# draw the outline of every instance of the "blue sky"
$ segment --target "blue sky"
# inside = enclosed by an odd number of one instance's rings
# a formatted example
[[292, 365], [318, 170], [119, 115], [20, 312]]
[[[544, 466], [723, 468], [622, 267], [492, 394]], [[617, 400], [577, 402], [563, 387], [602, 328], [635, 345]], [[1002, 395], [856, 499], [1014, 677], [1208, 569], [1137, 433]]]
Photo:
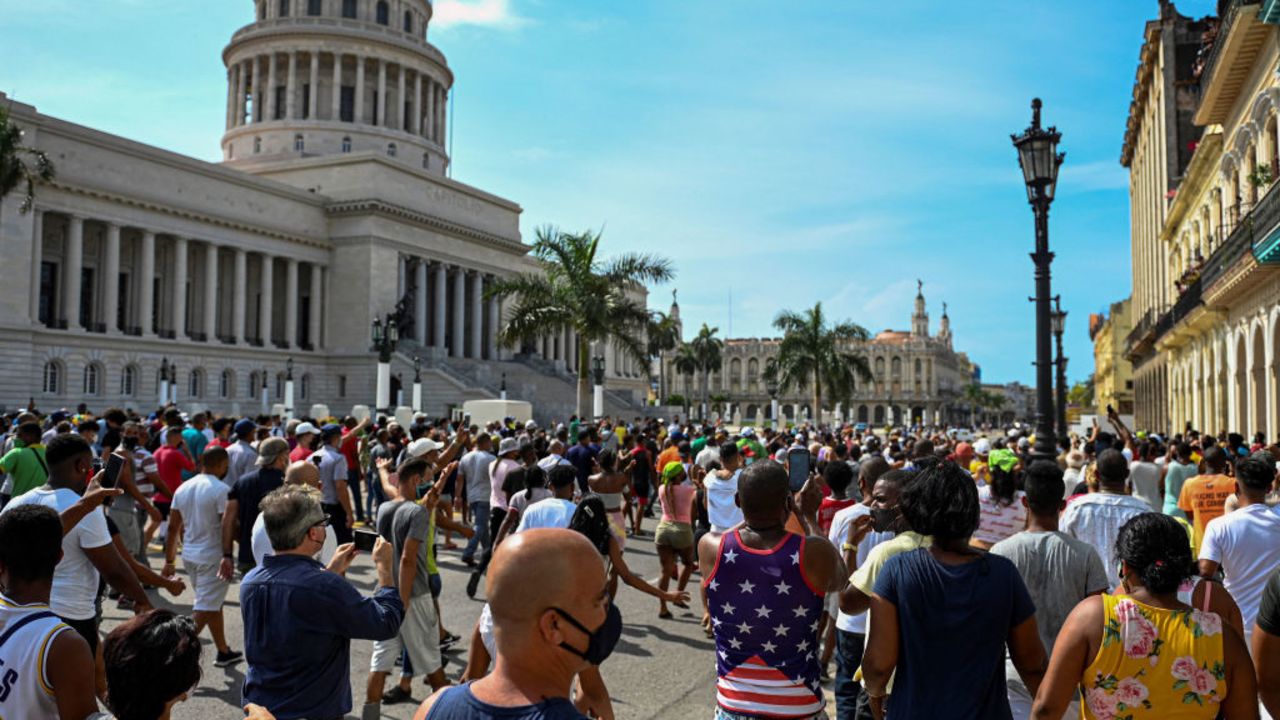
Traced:
[[[1157, 0], [1026, 2], [1007, 0], [791, 0], [645, 0], [630, 2], [571, 0], [439, 0], [430, 35], [455, 70], [454, 177], [521, 203], [525, 238], [544, 222], [576, 230], [604, 227], [607, 252], [637, 250], [661, 253], [675, 261], [685, 327], [707, 322], [737, 337], [771, 335], [775, 312], [822, 302], [833, 317], [857, 321], [872, 331], [908, 328], [916, 277], [924, 280], [934, 330], [946, 300], [957, 345], [981, 365], [987, 381], [1033, 380], [1032, 233], [1032, 223], [1009, 135], [1027, 126], [1031, 96], [1044, 97], [1046, 122], [1058, 125], [1067, 155], [1051, 220], [1055, 285], [1069, 313], [1066, 341], [1073, 381], [1093, 371], [1086, 317], [1130, 293], [1127, 174], [1118, 161], [1144, 23], [1157, 13]], [[252, 19], [250, 0], [0, 0], [0, 91], [65, 119], [208, 160], [218, 161], [226, 92], [221, 50], [233, 31]], [[1178, 8], [1192, 17], [1212, 12], [1213, 0], [1183, 0]], [[667, 308], [669, 286], [655, 289], [650, 305]]]

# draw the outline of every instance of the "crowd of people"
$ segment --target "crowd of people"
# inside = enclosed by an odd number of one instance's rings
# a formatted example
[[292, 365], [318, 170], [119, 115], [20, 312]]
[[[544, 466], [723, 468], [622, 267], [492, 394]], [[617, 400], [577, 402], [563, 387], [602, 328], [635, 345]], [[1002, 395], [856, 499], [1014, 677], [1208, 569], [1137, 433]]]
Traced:
[[[1280, 716], [1280, 447], [1264, 438], [1188, 431], [1171, 437], [1131, 432], [1115, 415], [1050, 458], [1033, 455], [1034, 438], [1017, 429], [966, 442], [927, 427], [868, 433], [846, 425], [760, 428], [653, 418], [488, 423], [444, 419], [219, 417], [168, 406], [145, 418], [113, 407], [96, 416], [82, 405], [76, 412], [21, 412], [6, 417], [0, 464], [0, 718], [161, 720], [199, 684], [205, 632], [217, 667], [245, 664], [242, 713], [256, 719], [379, 718], [383, 705], [412, 702], [414, 677], [431, 687], [415, 718], [614, 718], [607, 663], [627, 621], [614, 601], [621, 583], [652, 597], [659, 621], [699, 603], [717, 681], [705, 715], [717, 718], [1086, 718], [1098, 720]], [[465, 595], [484, 593], [472, 626], [445, 628], [439, 552], [454, 553], [469, 569]], [[661, 566], [656, 584], [630, 569], [627, 548], [651, 543]], [[373, 643], [363, 699], [351, 687], [351, 641]], [[361, 551], [372, 557], [376, 590], [366, 596], [344, 577]], [[155, 589], [181, 596], [189, 586], [194, 597], [187, 615], [153, 607]], [[101, 637], [104, 601], [135, 615]], [[451, 675], [446, 656], [466, 645], [466, 666]], [[227, 633], [227, 611], [240, 613], [242, 637]], [[238, 610], [225, 607], [238, 578]]]

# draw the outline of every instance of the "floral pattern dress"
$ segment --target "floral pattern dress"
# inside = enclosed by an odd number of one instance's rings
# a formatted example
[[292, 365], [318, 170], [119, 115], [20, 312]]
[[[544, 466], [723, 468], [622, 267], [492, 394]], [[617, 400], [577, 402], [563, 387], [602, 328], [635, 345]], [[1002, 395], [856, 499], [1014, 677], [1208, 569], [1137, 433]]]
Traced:
[[1103, 595], [1105, 614], [1102, 644], [1095, 659], [1085, 671], [1081, 685], [1083, 717], [1089, 720], [1135, 720], [1139, 718], [1186, 719], [1215, 718], [1226, 694], [1222, 620], [1217, 614], [1190, 609], [1170, 610], [1148, 606], [1122, 595]]

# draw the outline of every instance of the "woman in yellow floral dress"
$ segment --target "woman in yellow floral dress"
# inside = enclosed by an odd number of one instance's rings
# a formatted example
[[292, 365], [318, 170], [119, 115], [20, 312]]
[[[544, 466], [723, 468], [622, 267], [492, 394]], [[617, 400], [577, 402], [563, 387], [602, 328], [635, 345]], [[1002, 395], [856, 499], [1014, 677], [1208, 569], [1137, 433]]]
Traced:
[[1133, 517], [1121, 527], [1115, 547], [1124, 594], [1089, 597], [1072, 611], [1058, 636], [1045, 678], [1036, 697], [1032, 718], [1059, 720], [1078, 689], [1082, 715], [1086, 720], [1195, 719], [1227, 718], [1252, 720], [1259, 717], [1255, 675], [1243, 640], [1215, 613], [1194, 608], [1178, 600], [1178, 586], [1191, 575], [1193, 564], [1185, 530], [1172, 518], [1154, 512]]

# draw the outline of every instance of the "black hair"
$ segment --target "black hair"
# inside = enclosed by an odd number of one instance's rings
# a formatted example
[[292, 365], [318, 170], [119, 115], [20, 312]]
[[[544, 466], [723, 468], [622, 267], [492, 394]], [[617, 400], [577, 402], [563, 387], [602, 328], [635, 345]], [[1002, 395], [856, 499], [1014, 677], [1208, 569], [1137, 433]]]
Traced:
[[738, 491], [739, 502], [744, 514], [754, 514], [783, 509], [790, 491], [789, 478], [786, 468], [774, 461], [764, 461], [754, 463], [746, 468], [740, 476]]
[[550, 484], [553, 488], [563, 488], [575, 482], [577, 477], [575, 468], [571, 465], [557, 464], [548, 472], [548, 477]]
[[50, 468], [58, 466], [81, 455], [92, 454], [92, 450], [86, 440], [78, 434], [58, 434], [48, 442], [45, 453], [45, 461]]
[[903, 515], [915, 532], [945, 540], [958, 540], [970, 538], [979, 526], [980, 512], [977, 490], [972, 478], [954, 462], [943, 461], [917, 472], [912, 480], [902, 489], [901, 504]]
[[126, 621], [108, 635], [103, 645], [107, 682], [107, 705], [118, 720], [153, 720], [161, 716], [170, 701], [193, 688], [201, 678], [200, 662], [201, 646], [195, 623], [190, 617], [177, 615], [168, 610], [156, 609]]
[[913, 458], [912, 463], [917, 470], [923, 470], [927, 468], [932, 467], [943, 459], [930, 452], [931, 453]]
[[740, 451], [736, 443], [732, 441], [730, 441], [721, 445], [719, 449], [720, 459], [723, 461], [740, 455]]
[[547, 483], [547, 476], [544, 470], [535, 464], [524, 468], [524, 488], [531, 496], [533, 490], [538, 489], [545, 488]]
[[1187, 532], [1175, 519], [1162, 513], [1148, 512], [1133, 517], [1120, 527], [1116, 541], [1115, 560], [1124, 564], [1130, 572], [1137, 575], [1148, 590], [1157, 594], [1170, 594], [1176, 592], [1183, 581], [1193, 574], [1193, 559]]
[[406, 460], [396, 469], [397, 473], [400, 478], [409, 478], [423, 475], [427, 473], [428, 467], [428, 462], [424, 459], [419, 457]]
[[1129, 463], [1120, 451], [1113, 449], [1106, 449], [1099, 453], [1096, 462], [1096, 466], [1099, 482], [1115, 485], [1122, 484], [1129, 474]]
[[992, 464], [989, 468], [991, 479], [989, 485], [992, 495], [999, 504], [1007, 507], [1012, 505], [1021, 480], [1019, 471], [1015, 467], [1006, 471]]
[[851, 484], [854, 478], [852, 467], [848, 463], [841, 461], [826, 462], [822, 475], [823, 479], [833, 492], [843, 495]]
[[605, 511], [603, 500], [597, 496], [588, 496], [579, 504], [572, 517], [568, 529], [579, 532], [586, 537], [602, 556], [609, 556], [609, 542], [612, 535], [609, 519]]
[[61, 556], [62, 538], [62, 526], [58, 513], [48, 506], [29, 504], [15, 506], [0, 516], [0, 560], [12, 578], [29, 581], [51, 578]]
[[232, 425], [234, 421], [230, 418], [222, 417], [214, 420], [211, 425], [211, 428], [215, 434], [220, 434], [224, 428], [226, 428]]
[[1236, 480], [1243, 486], [1251, 490], [1264, 492], [1270, 489], [1276, 477], [1276, 469], [1274, 457], [1268, 451], [1259, 451], [1236, 462]]
[[1192, 451], [1192, 447], [1190, 443], [1184, 441], [1178, 443], [1176, 447], [1176, 452], [1179, 460], [1185, 462], [1191, 460]]
[[1023, 475], [1028, 506], [1032, 513], [1042, 516], [1056, 515], [1061, 507], [1065, 492], [1064, 474], [1055, 462], [1039, 460], [1032, 463]]
[[43, 432], [39, 424], [34, 422], [27, 422], [18, 426], [16, 433], [19, 438], [33, 438], [35, 442], [39, 442], [43, 434]]
[[934, 444], [928, 440], [922, 439], [913, 444], [915, 457], [920, 458], [934, 454]]
[[1227, 456], [1225, 451], [1219, 446], [1214, 446], [1205, 450], [1203, 454], [1203, 460], [1206, 467], [1219, 472], [1225, 470], [1227, 463]]
[[617, 463], [617, 453], [611, 449], [607, 448], [601, 450], [598, 455], [597, 461], [602, 470], [606, 472], [615, 472]]
[[97, 422], [90, 420], [86, 420], [77, 424], [76, 428], [77, 432], [81, 432], [90, 431], [96, 434], [100, 430]]

